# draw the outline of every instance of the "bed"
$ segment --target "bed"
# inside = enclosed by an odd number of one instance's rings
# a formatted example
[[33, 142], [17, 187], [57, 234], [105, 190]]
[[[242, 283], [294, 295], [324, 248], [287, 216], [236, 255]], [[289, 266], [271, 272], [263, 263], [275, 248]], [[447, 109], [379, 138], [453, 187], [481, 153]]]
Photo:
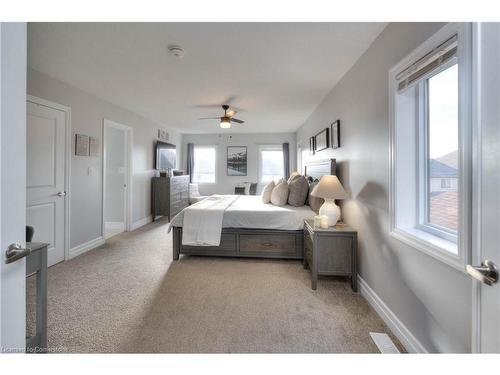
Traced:
[[[279, 258], [286, 259], [303, 259], [303, 224], [305, 219], [313, 218], [315, 214], [309, 206], [293, 207], [288, 205], [280, 207], [262, 203], [260, 196], [243, 196], [235, 197], [224, 212], [222, 220], [222, 228], [219, 246], [202, 246], [186, 245], [182, 243], [184, 210], [177, 215], [171, 222], [170, 227], [173, 233], [173, 259], [178, 261], [180, 254], [195, 255], [239, 257]], [[326, 174], [335, 174], [336, 168], [335, 158], [306, 164], [305, 173], [308, 178], [315, 180]]]

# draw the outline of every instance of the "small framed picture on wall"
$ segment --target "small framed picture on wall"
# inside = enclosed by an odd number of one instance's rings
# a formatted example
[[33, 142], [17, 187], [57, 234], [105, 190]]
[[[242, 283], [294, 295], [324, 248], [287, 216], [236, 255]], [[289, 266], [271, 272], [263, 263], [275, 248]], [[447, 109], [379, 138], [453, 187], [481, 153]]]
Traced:
[[310, 151], [310, 155], [314, 155], [315, 153], [315, 137], [313, 136], [309, 138], [309, 145]]
[[329, 128], [326, 128], [321, 131], [315, 136], [315, 152], [321, 151], [327, 149], [329, 146]]
[[332, 123], [330, 128], [331, 138], [331, 146], [334, 150], [335, 149], [340, 147], [340, 120], [336, 120], [336, 121]]

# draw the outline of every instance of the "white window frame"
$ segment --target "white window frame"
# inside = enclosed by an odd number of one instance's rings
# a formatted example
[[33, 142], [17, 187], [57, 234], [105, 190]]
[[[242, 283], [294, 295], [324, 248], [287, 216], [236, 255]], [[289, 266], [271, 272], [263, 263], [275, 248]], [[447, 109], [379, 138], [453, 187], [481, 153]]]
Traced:
[[193, 155], [194, 158], [194, 153], [196, 148], [213, 148], [215, 152], [215, 161], [214, 178], [214, 182], [200, 182], [194, 180], [195, 176], [193, 172], [193, 180], [192, 182], [197, 184], [200, 185], [213, 185], [217, 184], [218, 178], [218, 145], [210, 144], [194, 144]]
[[[389, 72], [389, 90], [390, 142], [390, 235], [406, 244], [431, 256], [465, 273], [465, 266], [469, 261], [470, 257], [471, 241], [472, 149], [472, 102], [470, 94], [472, 87], [472, 28], [470, 23], [451, 23], [446, 25], [395, 66]], [[421, 197], [428, 191], [421, 186], [422, 180], [417, 174], [426, 173], [419, 162], [422, 143], [420, 139], [415, 149], [414, 164], [416, 186], [408, 186], [409, 196], [411, 200], [410, 205], [415, 204], [414, 210], [404, 211], [408, 206], [403, 200], [409, 198], [402, 193], [405, 182], [402, 178], [398, 178], [398, 165], [409, 160], [401, 160], [405, 146], [401, 144], [401, 151], [398, 147], [399, 136], [398, 131], [398, 111], [396, 100], [398, 96], [396, 75], [435, 47], [452, 37], [457, 34], [458, 40], [457, 52], [459, 83], [459, 157], [458, 190], [459, 197], [458, 234], [456, 241], [438, 228], [419, 227], [422, 222], [422, 213], [425, 208], [421, 206], [426, 200]], [[415, 109], [415, 124], [422, 115], [420, 107]], [[422, 90], [416, 87], [417, 95], [422, 95]], [[452, 65], [442, 66], [441, 71]], [[417, 132], [415, 139], [423, 135]], [[433, 232], [434, 228], [440, 232]]]
[[[259, 183], [267, 183], [270, 181], [262, 181], [262, 151], [282, 151], [283, 153], [283, 145], [279, 144], [268, 144], [264, 145], [260, 145], [259, 148], [258, 166], [259, 174]], [[283, 174], [283, 178], [285, 177]], [[283, 171], [284, 173], [284, 168]]]

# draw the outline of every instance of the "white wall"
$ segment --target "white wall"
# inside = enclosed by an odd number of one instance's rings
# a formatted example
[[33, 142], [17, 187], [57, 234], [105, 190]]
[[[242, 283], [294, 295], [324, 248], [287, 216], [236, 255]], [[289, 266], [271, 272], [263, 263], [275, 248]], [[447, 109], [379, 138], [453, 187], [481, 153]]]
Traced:
[[[389, 25], [343, 78], [327, 96], [297, 133], [297, 141], [307, 147], [309, 137], [336, 119], [341, 119], [341, 148], [322, 152], [311, 158], [337, 157], [339, 177], [351, 197], [342, 204], [344, 220], [359, 231], [359, 273], [427, 350], [434, 352], [469, 352], [471, 347], [471, 282], [468, 276], [421, 252], [408, 246], [389, 236], [389, 151], [388, 70], [440, 28], [443, 24], [417, 23], [398, 24]], [[308, 153], [303, 152], [304, 159], [311, 159]]]
[[[70, 195], [71, 208], [70, 221], [70, 244], [71, 248], [102, 236], [101, 220], [102, 212], [102, 146], [103, 122], [104, 118], [129, 126], [133, 128], [133, 208], [132, 221], [136, 222], [150, 216], [150, 180], [154, 173], [154, 144], [158, 127], [165, 127], [125, 109], [107, 102], [81, 90], [36, 71], [29, 69], [27, 79], [27, 90], [28, 94], [71, 107], [72, 111], [71, 117], [72, 138], [76, 132], [97, 137], [100, 139], [101, 151], [99, 157], [83, 157], [74, 155], [74, 140], [72, 144]], [[179, 146], [181, 137], [176, 131], [169, 129], [170, 142]]]
[[[225, 133], [221, 134], [184, 134], [182, 138], [182, 163], [179, 169], [186, 170], [186, 161], [187, 143], [192, 143], [196, 145], [217, 145], [217, 159], [216, 184], [200, 184], [199, 188], [201, 195], [220, 194], [234, 194], [234, 188], [238, 183], [245, 182], [258, 182], [258, 166], [259, 158], [258, 153], [259, 145], [289, 143], [290, 159], [290, 172], [294, 171], [296, 167], [296, 139], [294, 133], [245, 134], [236, 134]], [[247, 156], [248, 160], [247, 171], [247, 176], [227, 176], [226, 160], [227, 158], [227, 146], [247, 146]]]

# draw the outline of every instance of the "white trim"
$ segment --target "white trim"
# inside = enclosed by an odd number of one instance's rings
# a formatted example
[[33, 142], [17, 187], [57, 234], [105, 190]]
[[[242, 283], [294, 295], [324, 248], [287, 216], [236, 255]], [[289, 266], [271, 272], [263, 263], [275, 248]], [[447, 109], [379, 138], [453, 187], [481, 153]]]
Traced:
[[101, 236], [97, 238], [84, 243], [74, 247], [70, 249], [69, 254], [69, 258], [67, 259], [72, 259], [88, 251], [96, 248], [102, 245], [104, 245], [105, 241], [103, 237]]
[[[472, 173], [473, 177], [472, 198], [472, 209], [471, 258], [471, 264], [480, 264], [482, 259], [481, 248], [481, 214], [482, 164], [481, 117], [481, 88], [482, 82], [481, 59], [482, 55], [481, 42], [481, 23], [474, 23], [472, 31], [472, 44], [473, 48], [472, 57], [472, 125], [472, 142], [473, 146], [472, 155]], [[474, 353], [481, 353], [481, 283], [473, 279], [472, 284], [471, 351]]]
[[111, 229], [124, 231], [125, 230], [125, 226], [124, 222], [105, 222], [105, 226]]
[[384, 302], [367, 283], [358, 273], [358, 285], [361, 294], [378, 314], [387, 325], [409, 353], [429, 353], [426, 349], [403, 323], [399, 319], [397, 316]]
[[[390, 235], [420, 251], [425, 253], [460, 271], [465, 272], [465, 266], [470, 258], [471, 237], [470, 233], [471, 221], [471, 188], [472, 172], [470, 147], [466, 146], [470, 143], [471, 111], [469, 104], [471, 100], [470, 96], [471, 48], [471, 27], [469, 23], [449, 23], [442, 28], [417, 48], [389, 71], [389, 100], [390, 134], [390, 197], [389, 201]], [[397, 94], [395, 75], [403, 68], [427, 52], [433, 47], [454, 34], [458, 34], [459, 85], [460, 102], [468, 105], [460, 106], [459, 119], [460, 124], [459, 135], [460, 178], [459, 193], [462, 199], [459, 209], [459, 235], [456, 255], [448, 251], [449, 247], [447, 243], [436, 241], [428, 241], [429, 236], [422, 236], [413, 230], [407, 231], [406, 228], [398, 227], [397, 219], [397, 178], [396, 174], [397, 164], [397, 142], [396, 111], [395, 99]]]
[[106, 129], [110, 127], [122, 130], [125, 132], [127, 173], [127, 185], [124, 199], [125, 211], [125, 230], [128, 231], [132, 230], [132, 209], [133, 205], [132, 198], [132, 181], [133, 167], [132, 163], [133, 159], [132, 157], [133, 143], [133, 128], [104, 118], [103, 123], [102, 168], [102, 206], [101, 219], [102, 237], [105, 237], [105, 212], [106, 207], [105, 203], [106, 185], [106, 141], [107, 133]]
[[65, 129], [66, 133], [65, 152], [65, 175], [64, 190], [66, 191], [66, 195], [64, 199], [65, 205], [64, 230], [64, 256], [65, 260], [70, 259], [70, 203], [71, 199], [70, 188], [72, 145], [71, 108], [42, 98], [31, 95], [27, 95], [26, 98], [27, 102], [31, 102], [38, 105], [41, 105], [61, 111], [65, 113]]
[[149, 216], [139, 220], [132, 223], [131, 230], [135, 230], [147, 224], [152, 222], [152, 216]]

